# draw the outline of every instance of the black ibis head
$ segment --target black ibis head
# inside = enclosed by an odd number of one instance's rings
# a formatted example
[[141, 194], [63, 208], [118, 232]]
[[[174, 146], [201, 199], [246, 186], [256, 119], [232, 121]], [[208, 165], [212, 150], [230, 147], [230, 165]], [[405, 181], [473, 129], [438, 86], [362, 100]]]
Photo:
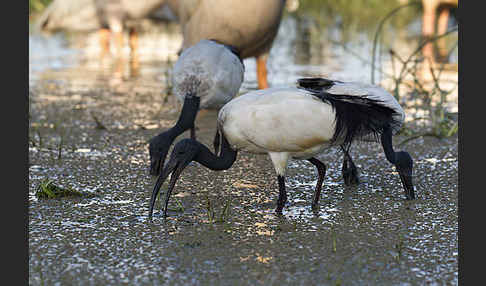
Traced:
[[150, 168], [150, 174], [155, 176], [159, 175], [164, 165], [164, 163], [170, 147], [173, 141], [173, 137], [166, 133], [162, 133], [152, 138], [149, 142]]
[[413, 161], [411, 157], [407, 152], [402, 151], [396, 153], [396, 163], [395, 165], [400, 177], [403, 186], [405, 191], [406, 198], [409, 200], [415, 199], [415, 195], [413, 183], [412, 179]]
[[[156, 199], [161, 187], [171, 173], [171, 176], [168, 189], [166, 194], [165, 203], [164, 216], [167, 216], [167, 207], [171, 192], [172, 192], [179, 177], [182, 172], [196, 157], [200, 151], [200, 145], [197, 141], [190, 139], [183, 139], [175, 145], [169, 160], [163, 169], [158, 178], [154, 187], [152, 194], [150, 203], [149, 216], [151, 218], [153, 213], [153, 209]], [[164, 158], [167, 153], [165, 150]], [[156, 166], [160, 168], [162, 166]]]

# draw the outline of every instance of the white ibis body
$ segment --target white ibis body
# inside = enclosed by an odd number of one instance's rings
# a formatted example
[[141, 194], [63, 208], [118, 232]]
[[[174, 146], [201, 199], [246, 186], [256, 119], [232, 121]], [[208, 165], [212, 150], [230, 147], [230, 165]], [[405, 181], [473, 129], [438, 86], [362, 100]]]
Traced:
[[175, 138], [187, 130], [191, 128], [191, 137], [195, 140], [195, 133], [194, 122], [199, 109], [219, 109], [236, 95], [243, 81], [244, 71], [244, 66], [237, 50], [232, 46], [221, 44], [212, 40], [202, 40], [195, 45], [185, 50], [174, 65], [172, 78], [173, 90], [177, 98], [184, 103], [178, 120], [175, 126], [166, 131], [161, 133], [150, 140], [149, 149], [151, 163], [149, 172], [154, 175], [159, 174], [171, 145]]
[[[280, 215], [287, 198], [285, 187], [286, 168], [289, 159], [307, 160], [316, 166], [319, 174], [312, 205], [313, 209], [317, 209], [322, 185], [326, 170], [325, 165], [315, 157], [326, 149], [335, 146], [340, 146], [346, 152], [355, 140], [362, 139], [381, 141], [387, 160], [395, 165], [401, 179], [407, 200], [415, 198], [412, 180], [412, 172], [413, 160], [407, 152], [394, 152], [392, 145], [392, 136], [400, 127], [404, 118], [404, 111], [391, 95], [381, 88], [357, 83], [347, 83], [319, 78], [299, 79], [298, 87], [282, 88], [272, 88], [250, 92], [232, 100], [221, 109], [218, 116], [218, 131], [215, 140], [216, 154], [211, 153], [207, 147], [193, 139], [182, 140], [176, 144], [169, 160], [157, 181], [152, 194], [150, 210], [151, 217], [156, 196], [165, 179], [172, 172], [169, 188], [166, 195], [166, 210], [170, 194], [182, 170], [192, 161], [199, 162], [204, 166], [214, 170], [229, 169], [236, 159], [237, 151], [269, 154], [276, 172], [279, 186], [279, 195], [276, 211]], [[220, 138], [221, 136], [221, 151], [218, 156]], [[349, 176], [350, 170], [345, 170]]]

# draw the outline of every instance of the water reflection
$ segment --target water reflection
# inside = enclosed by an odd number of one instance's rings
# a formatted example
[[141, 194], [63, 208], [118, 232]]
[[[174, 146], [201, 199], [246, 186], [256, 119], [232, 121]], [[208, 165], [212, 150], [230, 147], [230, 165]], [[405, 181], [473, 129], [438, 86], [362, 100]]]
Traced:
[[[58, 34], [48, 37], [37, 35], [29, 35], [29, 65], [30, 85], [34, 86], [38, 82], [55, 78], [67, 79], [70, 85], [100, 86], [120, 92], [133, 92], [133, 87], [142, 85], [151, 86], [161, 92], [170, 92], [170, 70], [183, 41], [176, 23], [158, 24], [147, 22], [147, 33], [141, 33], [139, 39], [139, 51], [135, 57], [131, 57], [127, 46], [122, 57], [106, 55], [101, 58], [97, 33], [85, 34]], [[318, 10], [307, 2], [302, 2], [296, 13], [286, 13], [268, 59], [269, 80], [271, 86], [287, 86], [303, 76], [323, 76], [348, 81], [371, 82], [371, 54], [377, 17], [382, 17], [386, 10], [382, 7], [382, 14], [372, 16], [348, 17], [349, 13], [331, 14], [336, 12], [326, 6], [319, 6]], [[411, 16], [412, 12], [408, 11], [385, 26], [379, 42], [377, 62], [377, 80], [391, 91], [394, 87], [396, 74], [400, 67], [399, 58], [404, 59], [414, 51], [419, 44], [420, 34], [420, 18]], [[255, 59], [245, 59], [245, 80], [242, 86], [242, 93], [257, 88]], [[441, 71], [441, 77], [446, 81], [444, 90], [454, 89], [457, 84], [457, 69]], [[445, 39], [450, 49], [450, 61], [457, 63], [457, 49], [454, 49], [454, 39], [457, 34]], [[450, 95], [448, 108], [457, 111], [457, 88]], [[393, 56], [388, 52], [393, 49]]]

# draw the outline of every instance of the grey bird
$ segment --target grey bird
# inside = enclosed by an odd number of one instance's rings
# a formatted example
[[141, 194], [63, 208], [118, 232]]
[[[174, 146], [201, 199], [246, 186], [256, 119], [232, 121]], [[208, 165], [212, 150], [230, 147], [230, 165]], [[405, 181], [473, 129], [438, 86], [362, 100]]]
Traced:
[[214, 39], [222, 43], [233, 46], [239, 50], [243, 59], [255, 56], [257, 63], [258, 88], [263, 89], [268, 87], [266, 62], [271, 48], [280, 26], [285, 0], [248, 0], [244, 1], [238, 0], [168, 0], [168, 5], [177, 17], [182, 28], [183, 38], [182, 51], [204, 39]]

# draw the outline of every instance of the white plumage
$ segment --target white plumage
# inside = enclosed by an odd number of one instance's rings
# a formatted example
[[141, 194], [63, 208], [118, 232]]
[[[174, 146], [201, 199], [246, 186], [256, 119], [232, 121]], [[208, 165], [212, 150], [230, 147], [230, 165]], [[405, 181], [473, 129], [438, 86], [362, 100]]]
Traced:
[[[214, 142], [216, 155], [211, 153], [207, 147], [193, 139], [185, 139], [176, 144], [169, 161], [162, 172], [153, 190], [150, 211], [151, 216], [156, 196], [160, 187], [169, 174], [173, 172], [166, 198], [166, 207], [171, 192], [182, 170], [193, 160], [212, 170], [222, 170], [230, 168], [236, 159], [237, 152], [266, 153], [270, 156], [276, 172], [279, 186], [279, 195], [276, 212], [281, 214], [287, 198], [285, 187], [286, 170], [289, 159], [307, 160], [317, 168], [318, 177], [312, 205], [313, 209], [317, 209], [322, 185], [327, 167], [315, 157], [326, 149], [337, 145], [344, 151], [343, 178], [347, 185], [359, 183], [357, 170], [348, 152], [351, 145], [355, 140], [372, 138], [381, 142], [387, 160], [395, 165], [403, 185], [407, 199], [415, 199], [412, 177], [413, 160], [406, 151], [394, 152], [392, 145], [392, 135], [399, 130], [405, 116], [404, 111], [390, 93], [379, 87], [356, 83], [347, 83], [319, 78], [308, 78], [298, 80], [298, 87], [280, 88], [272, 88], [250, 92], [234, 99], [222, 107], [218, 115], [218, 131]], [[221, 153], [217, 155], [221, 144]]]
[[313, 156], [317, 150], [327, 147], [334, 133], [334, 112], [331, 106], [316, 98], [304, 90], [295, 88], [271, 88], [263, 90], [253, 91], [237, 98], [225, 105], [218, 114], [218, 124], [227, 138], [233, 150], [241, 150], [256, 153], [281, 152], [289, 153], [291, 157], [306, 159]]
[[[294, 87], [288, 88], [271, 88], [263, 90], [252, 91], [231, 101], [222, 108], [218, 115], [218, 125], [224, 133], [233, 149], [255, 153], [269, 153], [273, 163], [278, 175], [285, 175], [288, 158], [301, 159], [308, 159], [320, 153], [329, 147], [335, 131], [335, 111], [331, 105], [317, 98], [306, 90]], [[342, 94], [365, 97], [382, 101], [383, 105], [391, 108], [396, 112], [393, 116], [400, 125], [395, 125], [394, 132], [397, 132], [405, 117], [404, 111], [392, 95], [380, 87], [356, 83], [335, 82], [333, 86], [326, 91], [333, 94]], [[332, 143], [338, 146], [343, 141]]]
[[[244, 71], [244, 67], [239, 57], [227, 47], [214, 41], [208, 40], [203, 40], [183, 51], [173, 68], [172, 77], [173, 92], [182, 103], [187, 93], [193, 91], [196, 96], [200, 97], [200, 109], [218, 109], [231, 100], [237, 93], [243, 81]], [[196, 81], [199, 84], [195, 90], [191, 90]]]

